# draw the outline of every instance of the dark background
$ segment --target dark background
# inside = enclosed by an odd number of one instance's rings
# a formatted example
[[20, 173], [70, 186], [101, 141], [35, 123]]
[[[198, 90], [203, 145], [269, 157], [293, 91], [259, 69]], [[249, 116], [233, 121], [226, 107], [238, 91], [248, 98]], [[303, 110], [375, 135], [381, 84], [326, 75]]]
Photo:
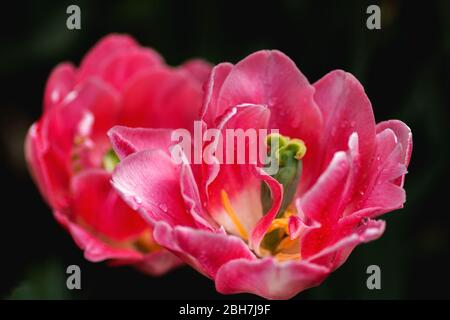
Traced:
[[[413, 154], [406, 181], [407, 201], [404, 209], [386, 215], [387, 228], [383, 237], [377, 241], [358, 247], [344, 265], [330, 276], [321, 286], [299, 294], [300, 299], [347, 299], [450, 298], [450, 286], [448, 183], [450, 83], [450, 1], [430, 1], [413, 3], [409, 1], [306, 1], [284, 0], [267, 3], [260, 1], [112, 1], [104, 2], [84, 1], [42, 1], [26, 2], [19, 0], [2, 4], [0, 68], [1, 81], [0, 118], [1, 167], [0, 274], [0, 298], [99, 298], [202, 299], [254, 297], [249, 295], [225, 296], [216, 293], [213, 282], [189, 268], [178, 269], [161, 278], [148, 277], [128, 267], [112, 268], [103, 263], [94, 264], [87, 261], [67, 233], [56, 223], [29, 176], [23, 158], [23, 140], [27, 129], [41, 114], [43, 90], [48, 74], [57, 63], [68, 60], [78, 63], [85, 52], [102, 36], [111, 32], [128, 32], [144, 45], [153, 47], [161, 53], [169, 64], [175, 65], [190, 57], [203, 57], [214, 63], [225, 61], [236, 62], [255, 50], [277, 48], [292, 58], [312, 83], [331, 70], [338, 68], [351, 72], [360, 80], [372, 102], [377, 122], [397, 117], [412, 127], [414, 142]], [[80, 265], [82, 272], [82, 291], [70, 292], [65, 288], [65, 268], [71, 264]], [[71, 4], [80, 5], [82, 15], [82, 30], [66, 30], [66, 7]], [[369, 4], [380, 4], [382, 13], [382, 30], [366, 29], [366, 9]], [[382, 289], [370, 291], [366, 287], [366, 267], [372, 264], [380, 265], [382, 273]]]

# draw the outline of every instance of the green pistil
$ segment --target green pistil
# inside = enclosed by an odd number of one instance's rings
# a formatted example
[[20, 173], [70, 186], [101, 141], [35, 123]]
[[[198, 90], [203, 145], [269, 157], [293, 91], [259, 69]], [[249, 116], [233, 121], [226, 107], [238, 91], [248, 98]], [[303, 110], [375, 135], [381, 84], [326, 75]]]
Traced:
[[120, 161], [113, 149], [109, 149], [105, 154], [102, 160], [102, 165], [105, 170], [109, 172], [112, 172], [116, 166]]
[[[286, 137], [279, 134], [272, 134], [267, 137], [268, 154], [269, 160], [267, 167], [273, 168], [278, 166], [278, 171], [270, 176], [274, 177], [283, 187], [283, 197], [280, 209], [277, 213], [276, 218], [282, 218], [289, 206], [292, 202], [296, 192], [300, 179], [302, 171], [302, 159], [306, 152], [306, 147], [303, 141]], [[263, 236], [262, 247], [274, 253], [280, 242], [286, 235], [284, 230], [276, 229]], [[261, 190], [261, 198], [263, 209], [265, 214], [269, 211], [272, 205], [272, 200], [270, 190], [265, 183], [262, 183]]]
[[[279, 169], [275, 174], [270, 175], [283, 185], [284, 192], [281, 207], [277, 214], [277, 218], [282, 217], [287, 208], [292, 202], [301, 176], [302, 168], [302, 159], [306, 152], [306, 147], [302, 140], [285, 137], [279, 134], [272, 134], [267, 137], [267, 144], [269, 147], [269, 151], [268, 155], [269, 159], [268, 167], [271, 167], [274, 161], [276, 161]], [[264, 213], [267, 213], [271, 206], [272, 202], [270, 191], [266, 184], [262, 183], [261, 197]], [[275, 146], [274, 150], [270, 150], [270, 146]]]

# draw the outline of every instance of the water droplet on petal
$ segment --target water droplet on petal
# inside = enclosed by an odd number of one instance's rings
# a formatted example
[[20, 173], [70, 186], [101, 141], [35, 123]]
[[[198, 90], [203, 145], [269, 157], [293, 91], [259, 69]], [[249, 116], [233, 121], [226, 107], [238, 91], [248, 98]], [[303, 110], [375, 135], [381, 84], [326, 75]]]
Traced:
[[132, 198], [131, 205], [132, 209], [135, 210], [139, 209], [139, 207], [140, 207], [142, 203], [142, 199], [141, 198], [137, 196], [133, 196]]

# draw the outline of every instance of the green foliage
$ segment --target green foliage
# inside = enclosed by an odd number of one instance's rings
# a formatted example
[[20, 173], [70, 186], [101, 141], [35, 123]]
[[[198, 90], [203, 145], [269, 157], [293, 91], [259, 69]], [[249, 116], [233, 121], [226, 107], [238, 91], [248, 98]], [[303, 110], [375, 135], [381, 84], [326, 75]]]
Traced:
[[25, 274], [24, 278], [16, 288], [11, 293], [7, 299], [12, 300], [43, 300], [66, 299], [70, 299], [71, 297], [70, 291], [66, 288], [66, 277], [63, 266], [57, 260], [49, 260], [43, 263], [34, 266]]

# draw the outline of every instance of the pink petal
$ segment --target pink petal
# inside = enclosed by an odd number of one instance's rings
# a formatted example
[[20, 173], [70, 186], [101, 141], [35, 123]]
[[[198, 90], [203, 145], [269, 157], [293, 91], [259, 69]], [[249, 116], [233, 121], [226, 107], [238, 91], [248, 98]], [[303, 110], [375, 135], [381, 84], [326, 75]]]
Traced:
[[64, 214], [58, 211], [54, 211], [55, 219], [67, 229], [77, 244], [84, 252], [85, 258], [92, 262], [98, 262], [108, 260], [109, 264], [114, 266], [131, 264], [141, 271], [154, 276], [159, 276], [176, 267], [182, 263], [179, 259], [169, 252], [162, 249], [148, 253], [144, 255], [133, 249], [114, 247], [88, 232], [86, 229], [74, 223]]
[[199, 112], [201, 105], [201, 85], [196, 81], [192, 81], [188, 75], [182, 71], [165, 68], [158, 68], [157, 70], [140, 72], [129, 82], [123, 93], [123, 103], [124, 107], [121, 120], [119, 124], [132, 127], [167, 128], [171, 128], [175, 129], [180, 128], [190, 129], [193, 125], [193, 121], [199, 117]]
[[179, 68], [184, 70], [188, 72], [190, 74], [202, 84], [208, 80], [212, 68], [211, 64], [201, 59], [191, 59], [182, 64]]
[[86, 54], [81, 63], [77, 77], [77, 82], [79, 83], [83, 81], [88, 77], [98, 72], [106, 58], [116, 53], [129, 51], [138, 48], [139, 46], [135, 40], [128, 35], [116, 34], [109, 34], [96, 43], [94, 47]]
[[297, 199], [295, 205], [297, 209], [298, 214], [289, 217], [288, 225], [289, 235], [292, 240], [300, 238], [300, 245], [304, 242], [302, 241], [306, 234], [313, 230], [321, 227], [321, 224], [309, 218], [304, 215], [303, 210], [300, 205], [300, 199]]
[[143, 254], [133, 249], [123, 248], [116, 248], [104, 242], [91, 234], [84, 228], [70, 221], [66, 215], [56, 210], [54, 213], [56, 220], [68, 230], [79, 247], [84, 251], [84, 255], [86, 259], [92, 262], [98, 262], [108, 260], [110, 265], [118, 266], [130, 264], [142, 271], [153, 276], [159, 276], [178, 266], [182, 263], [178, 258], [168, 251], [163, 249]]
[[131, 154], [144, 150], [160, 149], [168, 152], [172, 142], [171, 140], [172, 130], [167, 129], [137, 128], [131, 128], [120, 126], [115, 126], [108, 131], [108, 136], [110, 139], [111, 144], [119, 158], [122, 159]]
[[41, 162], [39, 162], [40, 167], [39, 169], [45, 177], [47, 185], [50, 202], [49, 204], [56, 209], [63, 208], [67, 206], [70, 200], [70, 187], [71, 169], [67, 162], [67, 158], [60, 153], [51, 145], [47, 151], [41, 154]]
[[313, 220], [322, 223], [336, 221], [339, 217], [335, 209], [338, 209], [341, 198], [342, 187], [345, 183], [350, 168], [347, 156], [344, 152], [337, 152], [329, 164], [326, 170], [322, 174], [313, 186], [302, 198], [302, 207], [306, 215]]
[[83, 250], [86, 259], [92, 262], [97, 262], [110, 259], [125, 259], [129, 261], [137, 261], [142, 259], [142, 254], [132, 249], [115, 248], [103, 242], [96, 237], [87, 232], [85, 229], [70, 221], [66, 215], [58, 211], [54, 211], [55, 218], [68, 230], [79, 247]]
[[234, 236], [230, 236], [223, 233], [218, 233], [179, 226], [172, 228], [162, 224], [155, 224], [154, 237], [156, 242], [182, 256], [195, 268], [207, 276], [214, 278], [218, 269], [224, 264], [235, 259], [256, 259], [253, 253], [249, 250], [247, 245], [239, 238]]
[[203, 207], [200, 194], [197, 183], [194, 176], [191, 166], [188, 162], [184, 161], [181, 165], [180, 180], [180, 185], [181, 193], [186, 205], [188, 211], [199, 228], [205, 228], [211, 231], [217, 229], [217, 225]]
[[[402, 122], [398, 120], [391, 120], [387, 121], [381, 122], [377, 124], [377, 133], [378, 133], [386, 129], [391, 129], [395, 134], [398, 140], [402, 147], [402, 163], [407, 167], [409, 163], [411, 157], [412, 149], [412, 134], [410, 129], [407, 125]], [[403, 187], [404, 181], [404, 175], [395, 182], [401, 187]]]
[[317, 149], [319, 145], [319, 138], [321, 134], [322, 116], [313, 98], [314, 89], [292, 61], [285, 55], [278, 51], [260, 51], [248, 56], [233, 67], [228, 64], [220, 65], [212, 71], [205, 96], [202, 119], [208, 124], [212, 123], [230, 107], [242, 104], [254, 104], [267, 106], [271, 113], [269, 128], [279, 129], [281, 134], [294, 138], [299, 138], [304, 141], [308, 149], [307, 156], [303, 159], [304, 175], [302, 179], [302, 185], [309, 186], [303, 182], [307, 177], [311, 167], [315, 166]]
[[320, 224], [320, 227], [310, 231], [302, 240], [302, 246], [301, 251], [302, 257], [306, 258], [326, 246], [332, 237], [341, 213], [340, 208], [340, 204], [342, 197], [342, 187], [345, 183], [347, 179], [350, 166], [348, 160], [347, 155], [343, 152], [337, 152], [327, 168], [314, 185], [302, 198], [302, 208], [306, 216], [310, 219]]
[[26, 161], [30, 172], [42, 195], [47, 202], [53, 206], [52, 194], [49, 189], [50, 185], [45, 167], [45, 165], [42, 160], [42, 155], [45, 151], [45, 148], [42, 144], [39, 131], [39, 123], [34, 123], [29, 129], [26, 138], [24, 148]]
[[68, 206], [70, 173], [68, 168], [65, 163], [66, 159], [60, 157], [60, 154], [54, 151], [52, 147], [42, 136], [40, 123], [35, 123], [30, 128], [27, 135], [25, 143], [25, 155], [29, 169], [42, 195], [49, 205], [54, 208], [63, 208]]
[[177, 257], [168, 251], [162, 249], [145, 255], [142, 261], [134, 264], [135, 267], [143, 272], [152, 276], [160, 276], [164, 274], [173, 269], [182, 265], [182, 261]]
[[180, 166], [174, 164], [170, 156], [161, 150], [146, 150], [132, 154], [121, 161], [117, 166], [113, 174], [112, 183], [116, 190], [121, 194], [123, 199], [133, 208], [141, 213], [144, 218], [152, 221], [165, 221], [171, 225], [185, 225], [192, 226], [194, 223], [186, 208], [180, 189]]
[[158, 244], [171, 252], [178, 257], [184, 262], [188, 264], [201, 273], [208, 276], [200, 266], [198, 261], [194, 258], [183, 252], [179, 247], [174, 235], [174, 227], [169, 226], [165, 221], [156, 221], [154, 224], [153, 237]]
[[111, 55], [102, 62], [101, 65], [97, 71], [97, 75], [120, 91], [125, 87], [128, 81], [132, 81], [132, 77], [138, 73], [146, 70], [150, 70], [163, 64], [163, 60], [157, 52], [149, 48], [139, 48], [134, 50], [121, 51]]
[[44, 96], [44, 112], [59, 104], [73, 88], [75, 84], [75, 69], [73, 65], [69, 63], [62, 63], [55, 67], [50, 75], [46, 85]]
[[215, 280], [216, 284], [216, 289], [223, 294], [232, 294], [249, 292], [258, 295], [267, 299], [289, 299], [302, 291], [320, 284], [324, 278], [328, 275], [329, 269], [304, 260], [293, 261], [289, 261], [281, 263], [276, 261], [273, 258], [257, 259], [258, 260], [239, 259], [231, 261], [219, 269]]
[[276, 180], [270, 176], [265, 173], [262, 169], [256, 167], [258, 177], [267, 184], [271, 192], [272, 206], [269, 210], [258, 222], [254, 228], [251, 235], [250, 243], [250, 247], [258, 253], [260, 248], [260, 244], [264, 237], [270, 225], [275, 218], [280, 208], [283, 196], [283, 186]]
[[313, 154], [320, 132], [322, 121], [320, 112], [313, 99], [314, 89], [296, 66], [294, 62], [281, 52], [275, 51], [259, 51], [250, 55], [234, 66], [225, 79], [215, 100], [216, 106], [208, 108], [209, 112], [215, 112], [216, 116], [220, 116], [228, 107], [246, 103], [264, 105], [268, 107], [271, 112], [270, 127], [279, 129], [282, 134], [295, 138], [302, 138], [310, 150], [310, 154]]
[[402, 207], [406, 197], [404, 189], [400, 185], [400, 181], [406, 173], [406, 166], [404, 165], [405, 155], [399, 142], [394, 132], [390, 129], [386, 129], [377, 134], [377, 144], [376, 155], [373, 162], [371, 172], [366, 190], [360, 197], [357, 203], [357, 209], [362, 210], [369, 208], [374, 208], [367, 217], [373, 217], [377, 215], [397, 209]]
[[[116, 126], [109, 131], [109, 135], [113, 146], [118, 155], [122, 159], [131, 154], [144, 150], [162, 150], [169, 154], [169, 147], [172, 143], [171, 138], [172, 130], [162, 129], [127, 128], [126, 127]], [[180, 191], [186, 205], [186, 208], [196, 223], [200, 226], [212, 229], [215, 224], [203, 209], [196, 181], [189, 163], [182, 163], [180, 173]]]
[[[273, 127], [283, 130], [287, 127], [307, 127], [316, 131], [320, 120], [320, 114], [312, 98], [313, 90], [308, 81], [289, 58], [281, 52], [275, 51], [259, 51], [250, 55], [235, 65], [223, 83], [217, 99], [218, 109], [216, 113], [218, 117], [229, 107], [245, 103], [256, 104], [268, 106], [272, 112], [271, 119]], [[289, 122], [285, 121], [289, 117]]]
[[[106, 131], [117, 122], [119, 109], [119, 97], [113, 89], [100, 81], [93, 79], [89, 79], [82, 84], [77, 86], [61, 103], [61, 107], [51, 109], [49, 113], [42, 119], [42, 128], [43, 140], [51, 141], [53, 146], [58, 149], [69, 158], [70, 158], [76, 135], [92, 138], [94, 140], [106, 141]], [[87, 130], [82, 130], [80, 123], [87, 113], [90, 113], [93, 117], [94, 122], [92, 127]]]
[[205, 84], [205, 92], [203, 100], [203, 104], [201, 112], [201, 117], [204, 122], [208, 125], [212, 127], [216, 126], [216, 118], [222, 114], [217, 110], [218, 106], [217, 100], [219, 92], [223, 83], [233, 67], [233, 65], [229, 63], [221, 63], [216, 66], [212, 69], [208, 80]]
[[307, 258], [307, 261], [316, 263], [330, 267], [331, 271], [336, 269], [343, 264], [356, 246], [362, 243], [366, 243], [378, 239], [382, 235], [385, 229], [385, 222], [380, 220], [377, 221], [373, 220], [368, 220], [361, 223], [357, 228], [352, 231], [350, 231], [343, 226], [336, 230], [335, 236], [335, 240], [329, 244], [323, 249], [315, 254]]
[[221, 266], [229, 261], [240, 258], [251, 259], [255, 259], [254, 255], [249, 249], [247, 245], [239, 238], [234, 236], [230, 236], [222, 233], [216, 233], [188, 228], [179, 227], [174, 230], [176, 240], [180, 249], [198, 261], [203, 270], [212, 277], [215, 277], [216, 272]]
[[72, 219], [83, 222], [93, 233], [105, 236], [111, 240], [120, 241], [132, 240], [140, 236], [149, 226], [140, 216], [140, 215], [123, 202], [116, 191], [111, 186], [110, 181], [111, 175], [104, 170], [96, 169], [86, 170], [72, 178], [73, 210], [73, 214]]
[[[309, 187], [326, 167], [331, 160], [335, 152], [347, 150], [347, 144], [350, 136], [353, 132], [357, 133], [359, 140], [359, 152], [360, 156], [359, 163], [361, 172], [367, 172], [375, 150], [375, 122], [371, 104], [358, 80], [351, 75], [340, 70], [336, 70], [326, 75], [314, 84], [316, 90], [314, 98], [322, 113], [323, 119], [323, 128], [321, 131], [321, 150], [315, 159], [315, 166], [313, 166], [307, 171], [305, 167], [305, 176], [302, 177], [302, 189], [306, 191]], [[359, 185], [364, 185], [365, 175], [361, 174], [358, 178], [355, 189], [359, 191]]]
[[[255, 174], [255, 168], [256, 162], [250, 163], [247, 156], [245, 164], [238, 164], [236, 157], [237, 149], [228, 149], [227, 144], [226, 133], [227, 129], [241, 129], [245, 132], [247, 129], [258, 130], [266, 127], [269, 116], [269, 112], [267, 108], [257, 105], [246, 105], [232, 108], [223, 116], [217, 129], [221, 131], [221, 143], [213, 146], [214, 142], [208, 145], [209, 148], [223, 154], [222, 160], [218, 159], [214, 161], [208, 159], [208, 163], [204, 165], [203, 169], [205, 174], [202, 186], [202, 192], [205, 192], [208, 202], [208, 211], [215, 221], [224, 226], [226, 230], [239, 234], [230, 219], [226, 211], [222, 202], [222, 191], [226, 192], [233, 208], [243, 226], [249, 234], [257, 222], [263, 214], [260, 199], [260, 192], [262, 180], [261, 175]], [[230, 164], [226, 163], [226, 159], [227, 153], [232, 155], [234, 164]], [[249, 144], [248, 139], [246, 141], [245, 150], [249, 150]], [[260, 152], [256, 148], [255, 152]], [[208, 158], [207, 153], [204, 157]], [[259, 139], [258, 135], [254, 136]]]

